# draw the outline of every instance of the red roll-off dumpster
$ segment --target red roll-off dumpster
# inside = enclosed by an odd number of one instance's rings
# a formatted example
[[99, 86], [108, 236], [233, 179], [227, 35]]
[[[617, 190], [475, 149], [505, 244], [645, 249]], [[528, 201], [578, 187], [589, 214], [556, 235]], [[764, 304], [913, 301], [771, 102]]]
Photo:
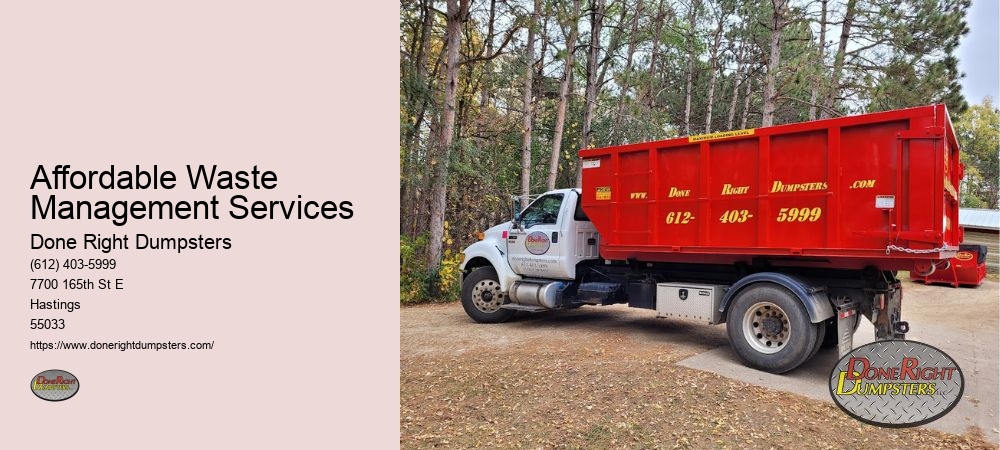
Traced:
[[978, 244], [961, 244], [955, 257], [949, 259], [949, 265], [938, 269], [928, 275], [922, 275], [911, 273], [911, 280], [923, 282], [928, 284], [937, 283], [946, 283], [954, 287], [963, 286], [980, 286], [987, 275], [986, 260], [987, 246]]
[[955, 256], [963, 237], [958, 221], [959, 195], [957, 189], [962, 176], [958, 145], [945, 105], [930, 106], [754, 129], [732, 131], [619, 146], [581, 150], [583, 209], [601, 233], [600, 250], [603, 259], [674, 262], [751, 263], [757, 259], [780, 265], [903, 270], [928, 273], [943, 260]]

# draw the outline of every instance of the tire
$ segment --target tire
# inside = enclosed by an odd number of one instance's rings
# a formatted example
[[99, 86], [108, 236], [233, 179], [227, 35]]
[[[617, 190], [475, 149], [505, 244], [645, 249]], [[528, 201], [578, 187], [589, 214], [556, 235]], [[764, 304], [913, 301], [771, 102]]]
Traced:
[[774, 284], [767, 283], [753, 285], [738, 293], [729, 309], [727, 321], [727, 332], [731, 346], [744, 363], [751, 367], [773, 373], [784, 373], [797, 367], [810, 357], [817, 344], [818, 328], [821, 324], [813, 324], [800, 300], [784, 288]]
[[510, 302], [507, 297], [501, 290], [496, 271], [491, 267], [481, 267], [473, 270], [469, 275], [464, 278], [461, 294], [462, 305], [467, 315], [477, 322], [482, 323], [499, 323], [507, 321], [515, 314], [514, 310], [499, 308], [502, 304]]

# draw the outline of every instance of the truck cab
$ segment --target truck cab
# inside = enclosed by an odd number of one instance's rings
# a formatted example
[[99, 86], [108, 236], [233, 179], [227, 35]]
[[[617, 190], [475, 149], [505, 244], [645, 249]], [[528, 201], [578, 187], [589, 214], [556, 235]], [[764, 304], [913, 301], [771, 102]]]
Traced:
[[539, 195], [524, 209], [515, 213], [513, 219], [486, 230], [483, 239], [471, 245], [463, 251], [464, 257], [461, 267], [463, 275], [463, 298], [473, 299], [467, 311], [477, 320], [488, 322], [505, 321], [516, 310], [532, 311], [562, 307], [561, 297], [578, 277], [578, 268], [582, 262], [599, 259], [600, 235], [582, 210], [580, 189], [558, 189]]
[[598, 258], [598, 233], [582, 210], [579, 189], [564, 189], [546, 193], [539, 196], [510, 222], [506, 239], [507, 257], [512, 271], [519, 276], [564, 280], [576, 279], [576, 267], [581, 261]]

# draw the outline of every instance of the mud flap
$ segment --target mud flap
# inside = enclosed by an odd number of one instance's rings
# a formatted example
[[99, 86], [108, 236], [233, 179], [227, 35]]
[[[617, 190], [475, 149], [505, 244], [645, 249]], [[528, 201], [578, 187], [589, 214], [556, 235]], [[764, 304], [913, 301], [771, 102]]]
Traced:
[[859, 319], [857, 303], [849, 300], [836, 305], [837, 325], [838, 358], [842, 358], [853, 349], [853, 335], [856, 329], [856, 323]]
[[875, 329], [875, 340], [900, 339], [905, 339], [905, 335], [909, 329], [908, 323], [901, 320], [901, 311], [902, 291], [899, 283], [895, 283], [886, 294], [876, 294], [873, 314]]

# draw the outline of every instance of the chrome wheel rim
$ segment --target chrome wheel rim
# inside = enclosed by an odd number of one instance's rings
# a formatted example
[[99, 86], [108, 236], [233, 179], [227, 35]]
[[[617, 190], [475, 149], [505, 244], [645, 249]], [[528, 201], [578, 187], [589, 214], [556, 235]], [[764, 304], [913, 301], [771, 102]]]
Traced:
[[494, 280], [483, 280], [474, 285], [472, 291], [472, 297], [473, 303], [478, 310], [485, 313], [491, 313], [499, 310], [505, 299], [498, 282]]
[[782, 309], [772, 302], [759, 302], [750, 307], [744, 316], [742, 329], [746, 340], [756, 351], [767, 354], [777, 353], [789, 342], [789, 338], [792, 332], [787, 315]]

